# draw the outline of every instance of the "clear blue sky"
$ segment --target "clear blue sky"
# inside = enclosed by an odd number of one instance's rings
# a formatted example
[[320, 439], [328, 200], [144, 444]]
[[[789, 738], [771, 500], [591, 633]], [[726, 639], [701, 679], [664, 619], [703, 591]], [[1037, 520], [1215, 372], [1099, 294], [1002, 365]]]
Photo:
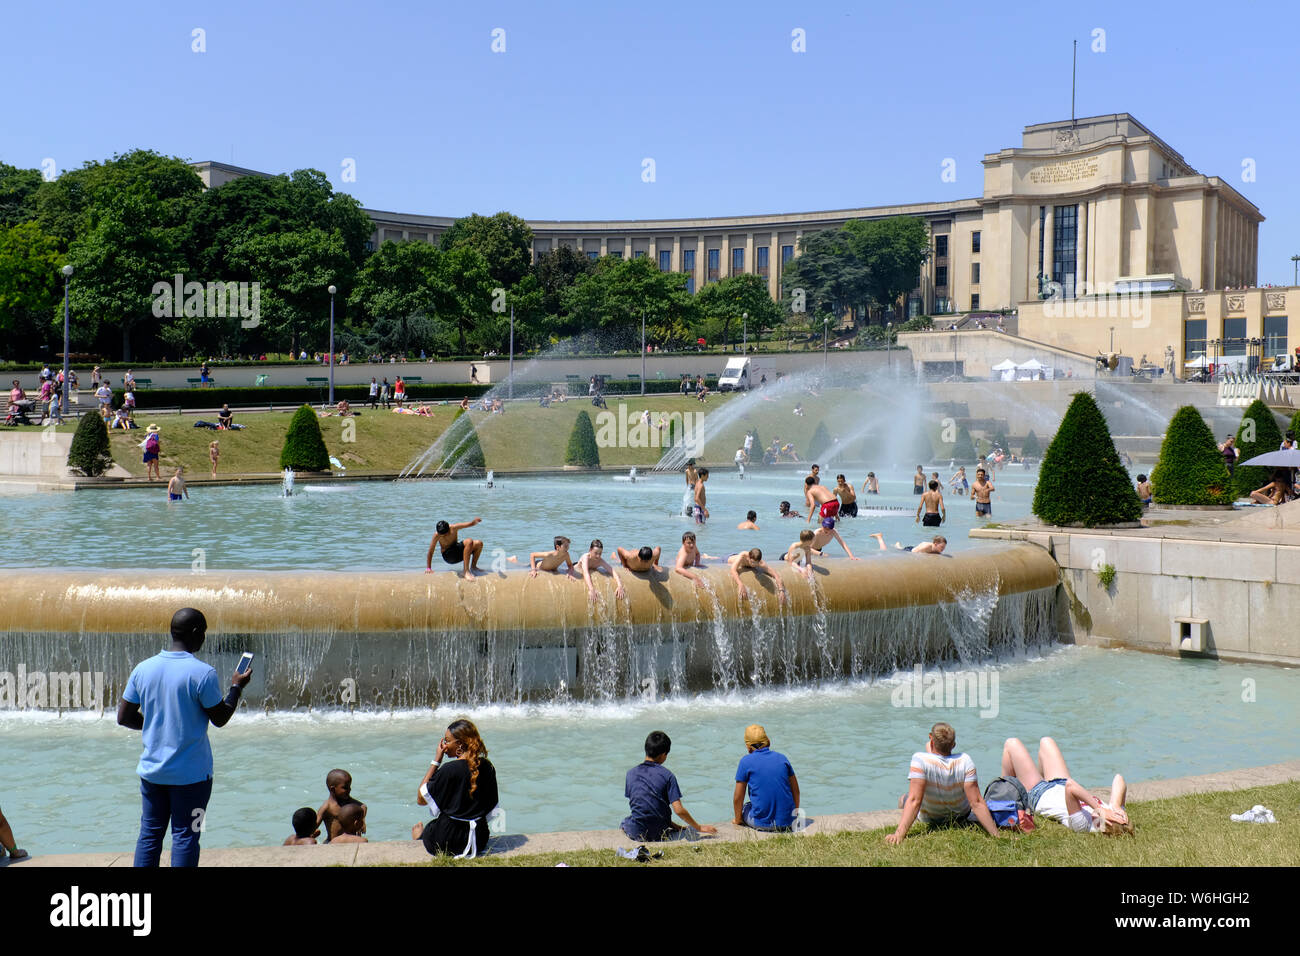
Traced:
[[[221, 2], [209, 5], [128, 1], [121, 4], [12, 4], [5, 12], [6, 41], [0, 54], [0, 161], [32, 168], [51, 158], [59, 171], [139, 146], [193, 160], [213, 159], [270, 172], [316, 167], [369, 208], [452, 216], [505, 209], [528, 218], [635, 218], [787, 212], [979, 196], [982, 154], [1018, 144], [1023, 125], [1069, 117], [1071, 39], [1079, 39], [1077, 115], [1130, 112], [1204, 173], [1227, 179], [1262, 210], [1259, 282], [1291, 283], [1300, 222], [1298, 88], [1295, 52], [1300, 5], [1285, 2], [1024, 4], [1020, 10], [966, 3], [880, 4], [538, 2]], [[957, 182], [941, 182], [941, 163], [956, 159]], [[805, 30], [806, 53], [793, 53], [791, 31]], [[192, 53], [194, 28], [205, 30], [206, 53]], [[655, 160], [656, 181], [642, 182], [642, 159]], [[505, 53], [492, 53], [493, 29], [505, 30]], [[355, 159], [356, 182], [342, 182], [343, 162]], [[1105, 30], [1105, 52], [1092, 52], [1094, 29]], [[1242, 182], [1242, 163], [1255, 160], [1255, 182]]]

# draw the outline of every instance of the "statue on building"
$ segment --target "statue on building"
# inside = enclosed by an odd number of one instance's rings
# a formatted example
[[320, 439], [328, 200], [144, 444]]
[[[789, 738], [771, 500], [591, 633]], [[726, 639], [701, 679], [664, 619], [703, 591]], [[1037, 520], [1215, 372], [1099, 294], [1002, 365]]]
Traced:
[[1167, 345], [1164, 354], [1164, 361], [1165, 373], [1172, 377], [1174, 373], [1174, 350], [1171, 345]]

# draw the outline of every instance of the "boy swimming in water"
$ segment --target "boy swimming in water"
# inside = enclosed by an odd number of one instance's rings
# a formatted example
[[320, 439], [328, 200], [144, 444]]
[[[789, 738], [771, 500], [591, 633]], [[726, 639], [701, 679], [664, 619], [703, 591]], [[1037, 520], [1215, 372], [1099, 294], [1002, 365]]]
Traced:
[[606, 571], [614, 578], [616, 585], [615, 595], [617, 599], [623, 598], [625, 593], [619, 576], [616, 569], [603, 559], [603, 542], [599, 539], [594, 539], [591, 543], [589, 551], [579, 559], [576, 566], [581, 573], [588, 590], [589, 599], [595, 600], [598, 596], [591, 579], [591, 571]]
[[741, 552], [728, 557], [731, 575], [737, 586], [738, 601], [744, 601], [748, 593], [739, 575], [740, 571], [748, 568], [756, 571], [760, 570], [766, 573], [774, 579], [779, 599], [783, 604], [786, 599], [786, 589], [776, 572], [762, 560], [762, 553], [760, 549], [754, 548], [746, 552]]
[[834, 492], [819, 484], [815, 475], [810, 475], [805, 478], [805, 503], [809, 510], [807, 519], [809, 523], [815, 515], [825, 519], [833, 519], [838, 515], [840, 503]]
[[792, 543], [784, 556], [784, 560], [800, 570], [806, 576], [810, 576], [812, 569], [812, 557], [814, 553], [821, 557], [822, 552], [813, 547], [814, 533], [809, 529], [802, 529], [800, 533], [799, 540]]
[[791, 510], [790, 501], [782, 500], [779, 505], [779, 516], [783, 518], [797, 518], [802, 517], [802, 513]]
[[557, 572], [562, 564], [568, 563], [567, 575], [574, 576], [575, 564], [569, 552], [571, 541], [566, 537], [557, 535], [554, 539], [554, 550], [546, 552], [534, 552], [530, 554], [530, 577], [536, 577], [539, 571]]
[[317, 845], [317, 838], [320, 834], [320, 830], [317, 824], [316, 812], [311, 810], [309, 806], [296, 810], [292, 817], [293, 835], [285, 839], [282, 845], [288, 846], [295, 845]]
[[751, 510], [747, 512], [746, 520], [738, 524], [737, 530], [760, 530], [756, 522], [757, 515], [755, 511]]

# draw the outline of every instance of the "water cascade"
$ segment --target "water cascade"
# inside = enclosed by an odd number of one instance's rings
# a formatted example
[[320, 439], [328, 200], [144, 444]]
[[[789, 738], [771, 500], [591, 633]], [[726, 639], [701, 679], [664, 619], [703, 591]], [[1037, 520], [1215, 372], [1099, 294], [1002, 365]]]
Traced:
[[254, 680], [244, 698], [253, 706], [401, 708], [452, 702], [476, 705], [564, 699], [610, 700], [866, 677], [948, 660], [972, 661], [1053, 641], [1057, 566], [1045, 550], [1031, 545], [971, 549], [955, 557], [895, 554], [818, 564], [810, 582], [792, 568], [780, 569], [790, 597], [782, 604], [770, 579], [744, 574], [748, 600], [742, 604], [724, 565], [704, 569], [705, 589], [671, 573], [626, 575], [626, 597], [617, 601], [610, 580], [598, 579], [598, 601], [589, 603], [585, 588], [562, 575], [487, 572], [467, 582], [454, 574], [320, 572], [155, 573], [148, 584], [122, 584], [132, 576], [114, 572], [56, 571], [11, 574], [0, 598], [0, 673], [102, 673], [108, 701], [116, 700], [134, 664], [164, 647], [166, 627], [173, 610], [186, 605], [202, 609], [210, 624], [203, 657], [226, 675], [245, 649], [257, 654]]

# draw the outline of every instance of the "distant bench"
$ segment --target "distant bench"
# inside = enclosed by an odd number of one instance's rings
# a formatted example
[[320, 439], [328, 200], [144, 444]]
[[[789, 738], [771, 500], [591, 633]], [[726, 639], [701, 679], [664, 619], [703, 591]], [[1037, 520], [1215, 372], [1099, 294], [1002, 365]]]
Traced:
[[135, 378], [134, 383], [136, 388], [148, 388], [152, 387], [152, 378]]
[[205, 383], [201, 377], [187, 377], [186, 382], [192, 387], [196, 388], [208, 386], [215, 384], [213, 380], [209, 379], [209, 381]]

